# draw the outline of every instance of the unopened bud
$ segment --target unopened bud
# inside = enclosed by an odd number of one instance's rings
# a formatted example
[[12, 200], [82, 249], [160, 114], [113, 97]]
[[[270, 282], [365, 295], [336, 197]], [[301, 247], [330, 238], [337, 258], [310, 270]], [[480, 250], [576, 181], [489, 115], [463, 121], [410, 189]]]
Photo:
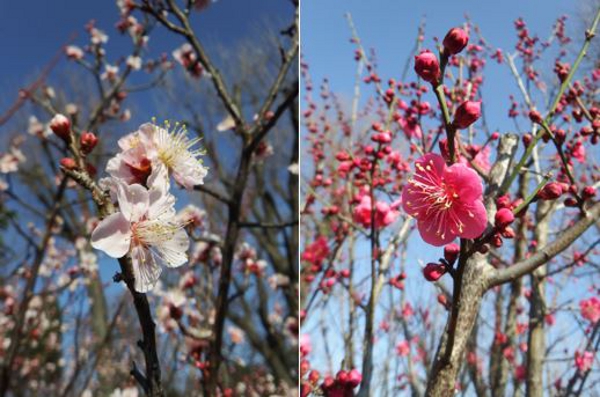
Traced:
[[466, 46], [468, 44], [469, 38], [468, 34], [463, 29], [459, 28], [452, 28], [446, 35], [443, 41], [444, 51], [445, 54], [452, 55], [456, 54], [462, 51]]
[[65, 116], [61, 114], [56, 114], [52, 119], [50, 123], [50, 127], [53, 132], [58, 136], [64, 140], [68, 140], [70, 136], [71, 123], [69, 119]]
[[77, 168], [77, 165], [74, 159], [66, 157], [60, 160], [60, 165], [64, 168], [68, 170], [72, 170]]
[[454, 118], [453, 125], [458, 129], [463, 129], [467, 128], [476, 121], [478, 120], [481, 115], [481, 101], [465, 101], [458, 107], [455, 113]]

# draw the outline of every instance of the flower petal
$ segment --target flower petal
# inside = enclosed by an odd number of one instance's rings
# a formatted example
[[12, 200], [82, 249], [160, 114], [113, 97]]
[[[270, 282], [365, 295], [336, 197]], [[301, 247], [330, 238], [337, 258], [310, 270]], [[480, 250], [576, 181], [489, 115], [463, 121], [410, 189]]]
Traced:
[[479, 200], [478, 200], [469, 205], [458, 206], [454, 209], [455, 213], [463, 223], [463, 231], [457, 234], [462, 238], [466, 238], [471, 239], [479, 237], [485, 230], [487, 226], [487, 213], [484, 204]]
[[420, 235], [426, 243], [436, 246], [442, 246], [450, 243], [456, 238], [456, 234], [453, 234], [448, 226], [449, 221], [442, 221], [436, 222], [430, 219], [419, 220], [417, 224]]
[[149, 205], [149, 197], [148, 190], [140, 184], [127, 185], [121, 182], [118, 184], [117, 197], [120, 210], [127, 219], [131, 222], [137, 222], [147, 213]]
[[131, 240], [131, 224], [120, 211], [110, 215], [100, 222], [91, 234], [91, 245], [96, 249], [103, 251], [108, 255], [114, 258], [121, 258], [129, 251]]
[[177, 230], [172, 238], [166, 241], [154, 245], [153, 253], [157, 255], [165, 266], [170, 267], [176, 267], [180, 266], [188, 261], [187, 253], [189, 246], [189, 238], [184, 229]]
[[146, 248], [139, 246], [137, 246], [132, 249], [131, 255], [134, 278], [134, 287], [137, 292], [145, 293], [153, 289], [160, 276], [162, 270], [161, 269], [156, 262], [152, 254]]
[[462, 202], [471, 202], [475, 200], [480, 200], [482, 196], [483, 190], [481, 179], [477, 173], [472, 169], [464, 164], [456, 163], [446, 169], [444, 176], [444, 180], [449, 187], [453, 188], [457, 195]]

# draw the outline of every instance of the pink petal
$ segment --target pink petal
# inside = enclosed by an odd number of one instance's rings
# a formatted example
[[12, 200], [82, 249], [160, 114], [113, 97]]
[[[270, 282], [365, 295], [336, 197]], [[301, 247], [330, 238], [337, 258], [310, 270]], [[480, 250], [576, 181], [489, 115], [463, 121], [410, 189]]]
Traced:
[[139, 184], [127, 185], [121, 182], [118, 186], [117, 196], [120, 210], [127, 219], [131, 222], [137, 222], [147, 213], [149, 205], [149, 197], [148, 190]]
[[446, 219], [448, 211], [444, 213], [435, 213], [436, 218], [432, 215], [422, 220], [419, 218], [417, 225], [421, 236], [426, 243], [436, 246], [442, 246], [451, 242], [456, 238], [456, 234], [451, 231], [450, 222]]
[[[427, 166], [432, 167], [428, 171], [438, 175], [438, 176], [442, 176], [447, 167], [445, 161], [442, 156], [434, 153], [428, 153], [415, 162], [420, 165], [427, 170]], [[416, 173], [418, 174], [422, 172], [416, 167]]]
[[487, 226], [487, 213], [483, 203], [478, 200], [469, 205], [457, 206], [453, 209], [456, 215], [463, 223], [463, 231], [458, 233], [459, 237], [471, 239], [479, 237], [485, 230]]
[[457, 163], [446, 169], [444, 176], [444, 180], [448, 186], [454, 189], [459, 198], [463, 202], [470, 202], [474, 200], [480, 200], [482, 196], [483, 191], [481, 179], [477, 173], [472, 169], [463, 164]]
[[129, 251], [131, 239], [131, 224], [120, 211], [107, 217], [99, 223], [92, 233], [91, 238], [91, 245], [96, 249], [103, 251], [108, 255], [114, 258], [121, 258]]

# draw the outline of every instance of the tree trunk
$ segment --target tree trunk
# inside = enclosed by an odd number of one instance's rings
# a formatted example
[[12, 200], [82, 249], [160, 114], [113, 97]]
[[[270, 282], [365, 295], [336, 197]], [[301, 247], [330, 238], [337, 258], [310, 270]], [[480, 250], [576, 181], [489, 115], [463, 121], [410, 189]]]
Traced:
[[[456, 321], [452, 320], [453, 312], [449, 314], [449, 321], [435, 357], [432, 371], [428, 382], [426, 395], [430, 397], [449, 397], [454, 396], [457, 375], [463, 363], [468, 340], [475, 324], [485, 289], [484, 277], [487, 264], [483, 255], [476, 253], [465, 263], [461, 281], [460, 294], [452, 299], [458, 299], [452, 304], [456, 306]], [[451, 338], [451, 334], [455, 336], [452, 344]]]
[[[544, 279], [546, 272], [546, 264], [536, 269], [531, 276], [532, 290], [531, 300], [527, 358], [527, 370], [526, 397], [543, 397], [543, 363], [546, 352], [545, 335], [544, 329], [546, 312], [545, 289], [545, 283]], [[548, 225], [553, 206], [549, 201], [541, 201], [537, 203], [536, 218], [535, 237], [539, 246], [547, 245]]]

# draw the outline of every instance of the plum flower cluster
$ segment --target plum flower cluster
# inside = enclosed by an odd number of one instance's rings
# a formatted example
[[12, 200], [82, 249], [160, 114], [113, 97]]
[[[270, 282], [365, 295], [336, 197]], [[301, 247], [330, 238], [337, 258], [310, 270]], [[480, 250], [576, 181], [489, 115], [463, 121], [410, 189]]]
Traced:
[[132, 260], [136, 291], [144, 293], [150, 291], [156, 284], [161, 272], [160, 264], [170, 267], [177, 267], [188, 261], [189, 239], [184, 229], [188, 221], [177, 215], [174, 207], [176, 199], [170, 192], [170, 174], [178, 184], [188, 189], [203, 182], [208, 170], [199, 158], [203, 153], [194, 147], [199, 139], [189, 139], [185, 127], [180, 127], [177, 123], [173, 130], [167, 122], [163, 127], [150, 123], [143, 125], [136, 131], [122, 138], [118, 142], [121, 151], [109, 160], [106, 169], [110, 177], [101, 180], [101, 186], [110, 191], [118, 206], [118, 211], [103, 219], [92, 232], [91, 243], [93, 247], [102, 251], [114, 258], [120, 258], [129, 254]]

